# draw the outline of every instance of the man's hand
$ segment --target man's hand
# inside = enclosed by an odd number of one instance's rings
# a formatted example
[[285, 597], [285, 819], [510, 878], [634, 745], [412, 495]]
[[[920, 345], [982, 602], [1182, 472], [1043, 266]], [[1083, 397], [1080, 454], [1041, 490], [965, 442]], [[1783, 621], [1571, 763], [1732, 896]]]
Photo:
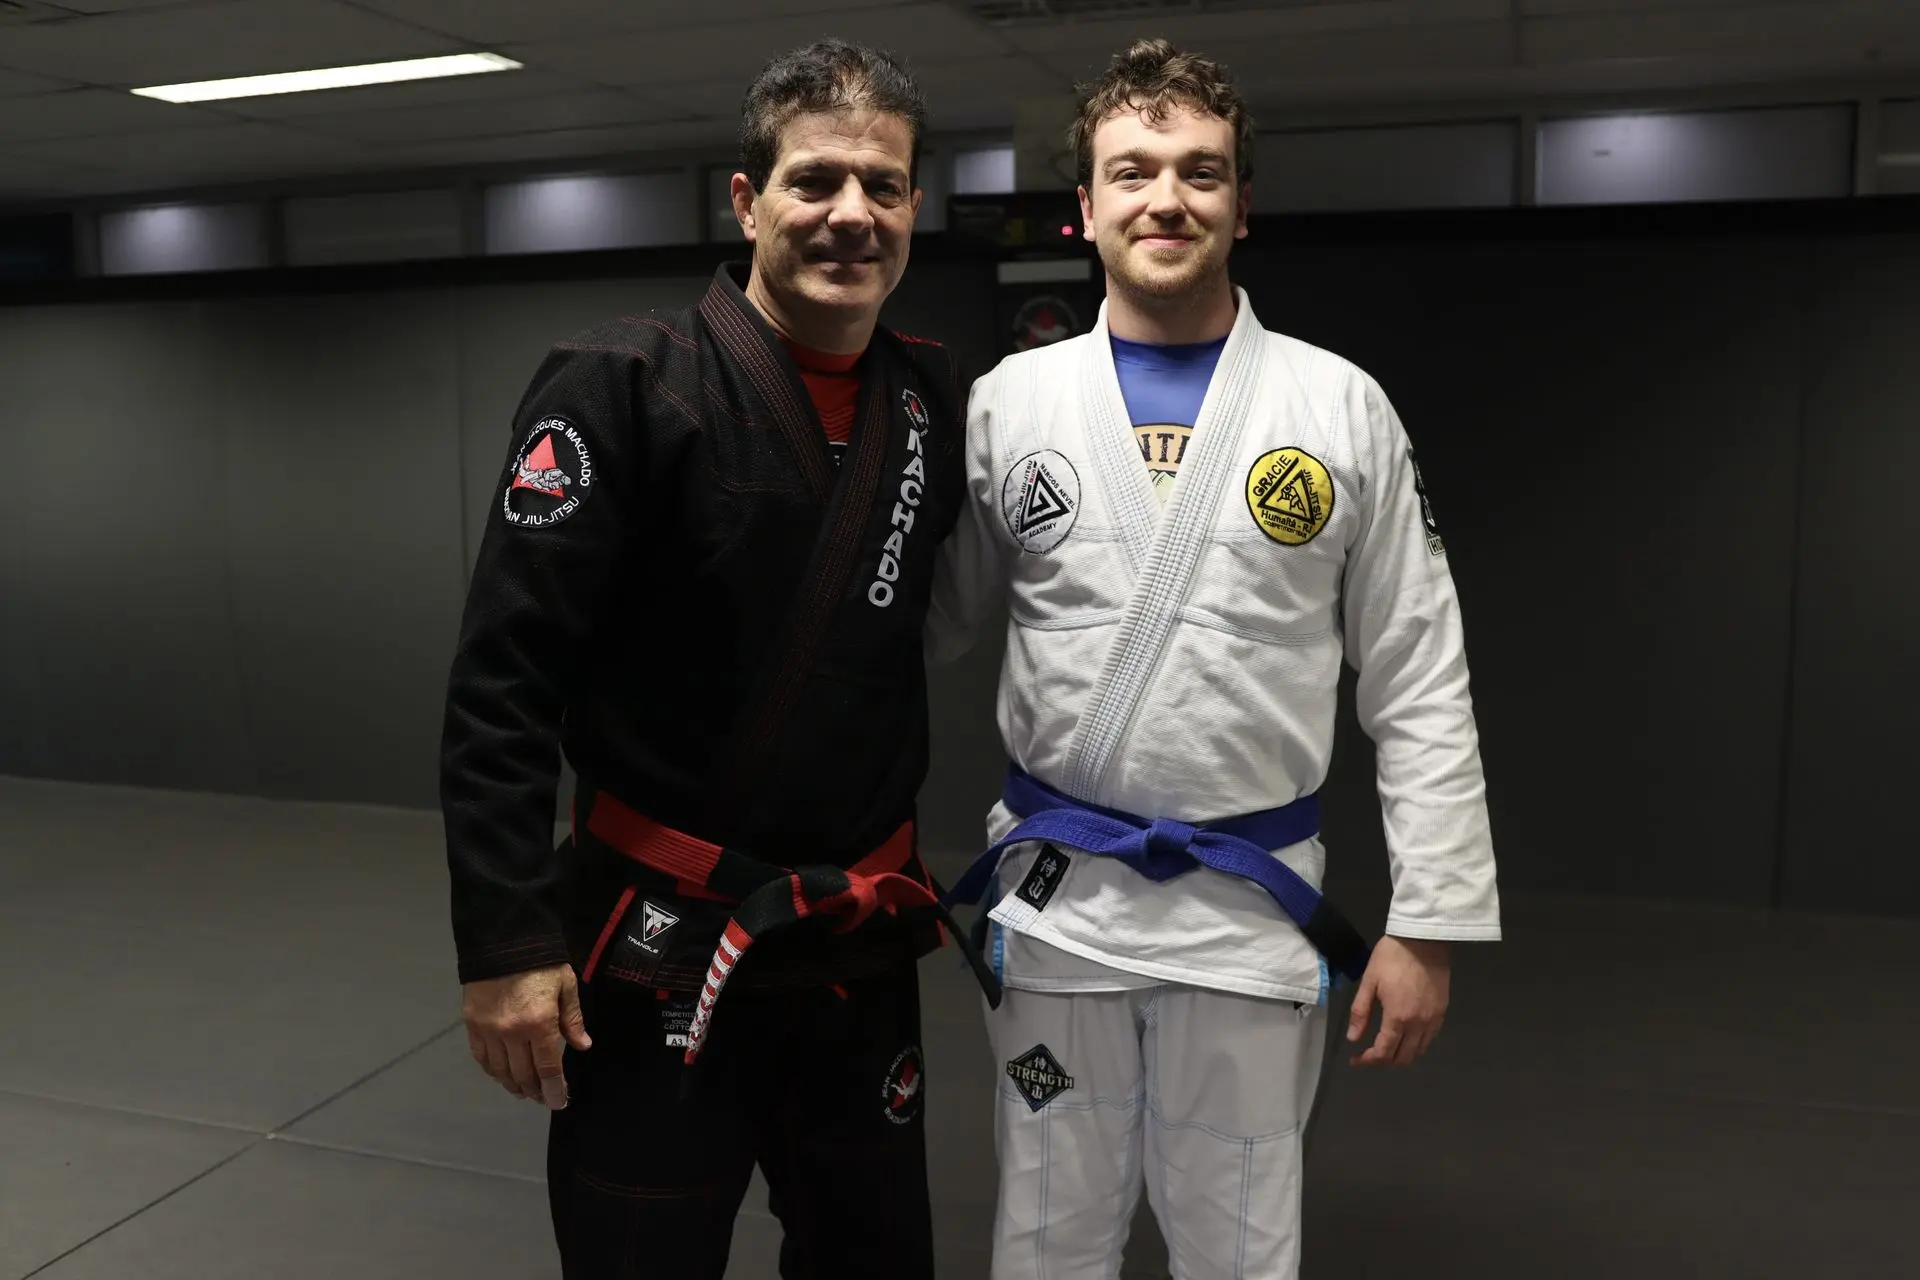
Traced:
[[1347, 1040], [1356, 1044], [1365, 1032], [1377, 998], [1382, 1023], [1373, 1044], [1351, 1062], [1357, 1065], [1411, 1066], [1430, 1046], [1441, 1028], [1449, 1000], [1450, 960], [1447, 942], [1386, 937], [1376, 946], [1355, 997], [1348, 1021]]
[[516, 1097], [542, 1102], [555, 1111], [567, 1105], [567, 1091], [562, 1066], [565, 1043], [583, 1051], [591, 1047], [580, 1006], [576, 980], [571, 966], [563, 964], [466, 984], [463, 990], [463, 1012], [472, 1056], [486, 1072]]

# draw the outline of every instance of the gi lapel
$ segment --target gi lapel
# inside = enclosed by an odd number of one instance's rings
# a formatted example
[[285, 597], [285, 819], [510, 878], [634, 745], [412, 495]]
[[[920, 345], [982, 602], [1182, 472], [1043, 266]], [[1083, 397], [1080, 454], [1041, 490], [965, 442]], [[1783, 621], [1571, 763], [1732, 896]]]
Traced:
[[1096, 803], [1109, 766], [1155, 673], [1187, 595], [1189, 580], [1210, 540], [1225, 482], [1236, 455], [1264, 366], [1265, 338], [1244, 289], [1236, 288], [1237, 315], [1196, 420], [1192, 440], [1163, 514], [1156, 521], [1151, 483], [1139, 459], [1114, 370], [1104, 311], [1088, 345], [1086, 388], [1089, 448], [1122, 530], [1136, 574], [1135, 588], [1077, 728], [1063, 783], [1068, 793]]
[[1141, 461], [1113, 358], [1106, 302], [1102, 302], [1095, 326], [1089, 336], [1081, 369], [1081, 400], [1085, 406], [1089, 453], [1121, 534], [1136, 583], [1153, 544], [1159, 514], [1150, 476]]
[[701, 303], [699, 313], [744, 372], [789, 447], [815, 496], [826, 503], [835, 487], [835, 478], [821, 423], [798, 371], [782, 346], [779, 337], [745, 295], [741, 283], [732, 274], [738, 264], [722, 264]]
[[699, 307], [726, 353], [738, 363], [794, 453], [826, 509], [805, 571], [782, 618], [774, 648], [779, 659], [750, 693], [730, 765], [716, 781], [716, 804], [740, 811], [758, 797], [771, 751], [805, 678], [818, 661], [821, 644], [838, 605], [849, 592], [863, 533], [872, 515], [888, 451], [887, 409], [894, 391], [882, 333], [877, 331], [860, 366], [861, 388], [847, 453], [836, 478], [818, 417], [796, 369], [773, 332], [724, 268]]

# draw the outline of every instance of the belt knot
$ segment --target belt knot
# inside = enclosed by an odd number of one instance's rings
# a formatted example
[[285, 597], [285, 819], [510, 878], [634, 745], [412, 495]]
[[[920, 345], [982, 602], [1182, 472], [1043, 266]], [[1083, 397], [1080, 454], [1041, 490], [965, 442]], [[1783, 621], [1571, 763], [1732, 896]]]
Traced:
[[1189, 824], [1166, 818], [1155, 818], [1147, 830], [1147, 848], [1150, 855], [1175, 856], [1188, 853], [1198, 829]]

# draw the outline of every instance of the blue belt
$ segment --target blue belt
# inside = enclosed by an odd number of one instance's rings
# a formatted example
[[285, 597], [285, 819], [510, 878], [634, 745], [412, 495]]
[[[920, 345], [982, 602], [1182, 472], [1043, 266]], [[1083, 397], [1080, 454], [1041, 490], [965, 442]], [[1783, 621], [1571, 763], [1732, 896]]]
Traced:
[[[1320, 827], [1319, 797], [1312, 793], [1282, 807], [1195, 826], [1165, 818], [1149, 820], [1076, 800], [1010, 765], [1003, 786], [1002, 801], [1020, 822], [1004, 837], [979, 856], [947, 893], [944, 902], [977, 905], [984, 897], [1007, 847], [1027, 841], [1049, 841], [1090, 855], [1113, 857], [1161, 884], [1201, 866], [1245, 878], [1261, 886], [1325, 958], [1334, 972], [1358, 983], [1370, 958], [1369, 944], [1320, 892], [1268, 851], [1295, 845], [1318, 834]], [[983, 932], [987, 914], [983, 911], [975, 930]]]

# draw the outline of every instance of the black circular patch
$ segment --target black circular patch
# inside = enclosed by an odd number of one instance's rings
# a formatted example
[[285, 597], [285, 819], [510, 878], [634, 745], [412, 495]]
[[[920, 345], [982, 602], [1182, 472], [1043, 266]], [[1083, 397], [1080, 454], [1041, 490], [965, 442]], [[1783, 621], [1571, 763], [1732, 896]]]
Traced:
[[886, 1117], [892, 1123], [903, 1125], [913, 1122], [924, 1108], [924, 1070], [918, 1045], [903, 1050], [894, 1060], [888, 1072], [883, 1090]]
[[583, 435], [573, 424], [561, 417], [547, 417], [535, 425], [528, 434], [515, 458], [502, 500], [505, 519], [516, 527], [537, 528], [553, 526], [575, 515], [591, 493], [595, 478], [593, 459]]

